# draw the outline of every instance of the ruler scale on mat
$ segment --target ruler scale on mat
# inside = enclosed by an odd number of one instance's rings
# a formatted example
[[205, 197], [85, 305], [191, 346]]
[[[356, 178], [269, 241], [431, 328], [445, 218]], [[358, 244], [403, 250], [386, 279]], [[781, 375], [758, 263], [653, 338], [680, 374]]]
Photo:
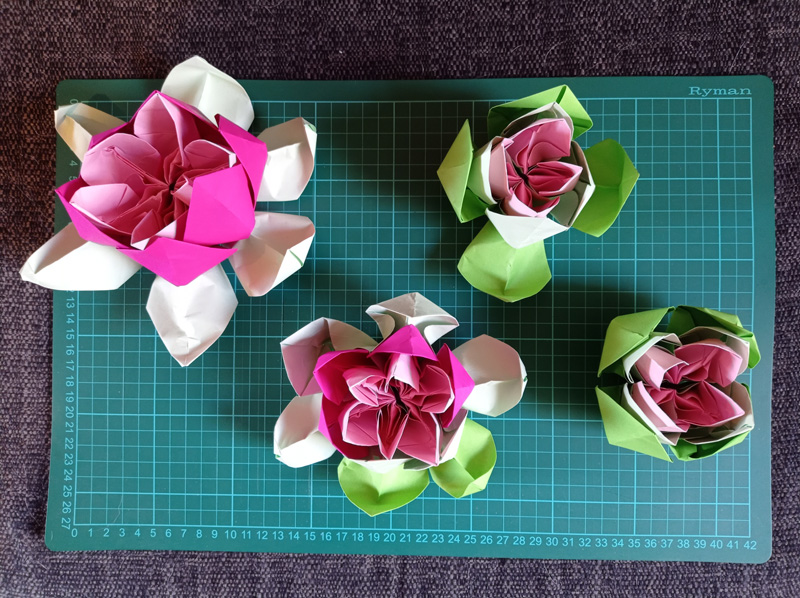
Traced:
[[[318, 231], [304, 269], [263, 298], [248, 298], [231, 274], [240, 304], [220, 341], [188, 368], [181, 368], [164, 349], [144, 309], [152, 274], [142, 271], [115, 292], [54, 293], [53, 436], [46, 541], [53, 550], [158, 549], [762, 562], [770, 556], [770, 405], [775, 279], [771, 83], [762, 77], [727, 77], [403, 82], [245, 82], [257, 112], [254, 131], [299, 115], [316, 124], [319, 134], [316, 170], [301, 200], [266, 208], [308, 215]], [[486, 491], [457, 501], [431, 484], [419, 499], [393, 512], [370, 518], [349, 503], [337, 483], [336, 458], [298, 471], [282, 465], [272, 455], [272, 428], [293, 393], [282, 367], [279, 341], [316, 317], [334, 317], [377, 335], [377, 327], [363, 312], [368, 305], [418, 290], [458, 318], [462, 325], [444, 339], [454, 346], [485, 332], [518, 348], [529, 371], [529, 386], [519, 407], [499, 418], [475, 418], [494, 433], [499, 460]], [[554, 279], [538, 296], [506, 305], [471, 288], [455, 270], [460, 254], [483, 223], [458, 224], [434, 173], [464, 119], [470, 118], [477, 142], [486, 137], [485, 116], [491, 105], [537, 92], [567, 82], [595, 120], [584, 146], [612, 136], [626, 148], [642, 176], [616, 224], [599, 240], [574, 230], [545, 241]], [[757, 428], [743, 444], [701, 462], [669, 464], [607, 444], [593, 390], [605, 328], [615, 315], [676, 304], [699, 305], [736, 313], [756, 333], [764, 359], [744, 380], [752, 389]], [[58, 88], [58, 104], [83, 101], [126, 120], [159, 81], [64, 81]], [[60, 140], [57, 157], [58, 184], [78, 174], [79, 164]]]

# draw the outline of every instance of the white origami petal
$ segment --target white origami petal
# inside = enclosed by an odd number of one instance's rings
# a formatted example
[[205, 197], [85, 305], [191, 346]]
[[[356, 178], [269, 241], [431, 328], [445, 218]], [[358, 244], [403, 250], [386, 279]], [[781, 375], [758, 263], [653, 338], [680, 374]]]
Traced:
[[184, 286], [176, 286], [164, 279], [157, 276], [153, 283], [146, 307], [159, 335], [170, 353], [182, 366], [187, 366], [198, 357], [216, 341], [226, 328], [238, 304], [235, 293], [222, 267], [217, 265]]
[[453, 353], [475, 382], [475, 387], [462, 408], [495, 417], [518, 405], [527, 384], [527, 372], [516, 350], [505, 343], [487, 335], [482, 335], [465, 343], [453, 350]]
[[468, 179], [468, 188], [474, 192], [482, 201], [489, 205], [493, 205], [497, 203], [493, 196], [490, 183], [490, 167], [492, 150], [496, 143], [500, 142], [502, 138], [496, 136], [494, 139], [475, 151]]
[[60, 106], [55, 112], [55, 125], [57, 132], [78, 158], [82, 161], [93, 136], [124, 124], [120, 119], [82, 103]]
[[320, 356], [326, 352], [362, 348], [370, 350], [376, 346], [374, 339], [352, 326], [337, 320], [325, 318], [319, 318], [305, 326], [281, 342], [281, 349], [287, 374], [294, 389], [300, 395], [307, 395], [321, 391], [312, 374]]
[[247, 93], [237, 81], [198, 56], [194, 56], [174, 67], [167, 76], [161, 88], [163, 93], [195, 107], [212, 122], [216, 122], [215, 118], [218, 113], [247, 131], [254, 120], [253, 106]]
[[525, 114], [511, 122], [501, 134], [502, 137], [510, 137], [523, 130], [541, 119], [563, 119], [568, 125], [570, 129], [570, 133], [574, 134], [574, 126], [571, 118], [567, 112], [556, 102], [552, 102]]
[[531, 217], [508, 215], [487, 208], [486, 215], [506, 242], [512, 247], [517, 249], [525, 247], [565, 231], [569, 228], [547, 217]]
[[622, 365], [625, 375], [629, 382], [635, 382], [634, 378], [631, 372], [634, 365], [651, 347], [661, 342], [668, 343], [676, 346], [680, 346], [681, 342], [675, 334], [669, 333], [655, 333], [655, 331], [647, 341], [625, 356], [622, 360]]
[[567, 227], [571, 227], [584, 207], [592, 196], [596, 187], [583, 151], [577, 143], [572, 141], [570, 157], [563, 161], [582, 167], [582, 172], [577, 182], [571, 191], [561, 194], [558, 204], [550, 211], [550, 215], [559, 223]]
[[85, 290], [108, 290], [117, 289], [139, 270], [140, 264], [111, 247], [86, 241], [79, 236], [73, 224], [70, 223], [33, 253], [20, 270], [21, 279], [49, 289], [78, 291]]
[[445, 334], [458, 326], [458, 320], [419, 293], [409, 293], [369, 307], [366, 312], [372, 319], [376, 321], [384, 338], [388, 338], [394, 331], [405, 326], [410, 325], [416, 326], [429, 343], [433, 343]]
[[314, 224], [306, 217], [291, 214], [255, 212], [255, 226], [249, 238], [238, 242], [235, 246], [237, 250], [229, 259], [245, 291], [251, 296], [262, 296], [272, 289], [302, 267], [312, 243], [315, 232]]
[[444, 431], [442, 437], [442, 444], [443, 450], [440, 460], [440, 464], [455, 458], [463, 433], [465, 425], [468, 408], [462, 408], [459, 412], [448, 430]]
[[637, 405], [630, 392], [630, 385], [626, 384], [623, 388], [621, 404], [625, 409], [651, 430], [662, 444], [668, 444], [672, 446], [676, 445], [681, 434], [677, 432], [662, 432], [656, 426], [647, 416], [641, 408]]
[[313, 172], [317, 135], [315, 127], [300, 117], [291, 120], [264, 130], [258, 138], [266, 143], [268, 152], [267, 161], [257, 201], [287, 201], [299, 199]]
[[274, 431], [274, 453], [277, 459], [289, 466], [295, 468], [303, 467], [329, 458], [337, 450], [319, 430], [322, 394], [303, 396], [296, 396], [283, 411], [277, 420]]

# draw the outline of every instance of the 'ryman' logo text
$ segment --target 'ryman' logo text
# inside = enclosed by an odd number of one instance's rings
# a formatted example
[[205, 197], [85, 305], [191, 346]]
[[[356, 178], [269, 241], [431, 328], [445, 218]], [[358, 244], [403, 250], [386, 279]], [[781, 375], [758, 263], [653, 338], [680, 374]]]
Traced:
[[752, 96], [750, 88], [703, 88], [690, 86], [688, 95], [693, 96], [707, 97], [710, 96]]

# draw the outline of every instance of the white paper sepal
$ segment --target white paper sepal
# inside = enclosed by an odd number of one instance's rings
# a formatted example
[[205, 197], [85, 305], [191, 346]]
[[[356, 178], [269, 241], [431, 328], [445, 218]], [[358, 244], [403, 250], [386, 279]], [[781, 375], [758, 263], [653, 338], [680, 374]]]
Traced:
[[303, 467], [329, 458], [337, 450], [330, 442], [318, 429], [320, 417], [322, 394], [318, 393], [313, 395], [301, 396], [296, 396], [286, 407], [277, 420], [274, 431], [274, 453], [277, 459], [289, 466], [295, 468]]
[[371, 318], [377, 322], [384, 339], [389, 337], [396, 330], [408, 325], [414, 325], [430, 344], [434, 342], [458, 326], [457, 319], [419, 293], [409, 293], [369, 307], [366, 312]]
[[267, 162], [258, 196], [257, 201], [291, 201], [299, 198], [311, 177], [314, 167], [317, 135], [315, 127], [300, 117], [266, 129], [257, 137], [266, 143], [268, 152]]
[[59, 135], [66, 143], [81, 162], [93, 136], [104, 132], [122, 125], [125, 122], [113, 116], [82, 103], [60, 106], [54, 113], [56, 130]]

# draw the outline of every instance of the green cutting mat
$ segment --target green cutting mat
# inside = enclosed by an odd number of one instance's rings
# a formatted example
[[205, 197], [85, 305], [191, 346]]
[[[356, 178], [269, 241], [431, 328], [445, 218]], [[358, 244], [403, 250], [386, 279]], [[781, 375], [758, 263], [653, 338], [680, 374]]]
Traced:
[[[762, 77], [350, 82], [247, 82], [257, 115], [254, 131], [299, 115], [316, 124], [320, 134], [315, 175], [301, 199], [276, 208], [310, 216], [318, 232], [305, 267], [265, 298], [250, 298], [236, 286], [240, 304], [224, 336], [190, 367], [182, 370], [164, 350], [144, 309], [152, 274], [140, 273], [115, 292], [55, 293], [52, 459], [46, 541], [53, 550], [160, 549], [760, 562], [770, 556], [770, 404], [775, 282], [771, 82]], [[493, 432], [500, 457], [487, 491], [456, 501], [432, 485], [412, 505], [372, 518], [361, 513], [344, 498], [336, 478], [337, 459], [295, 471], [279, 463], [272, 455], [272, 428], [293, 393], [282, 367], [279, 341], [316, 317], [330, 316], [378, 333], [363, 311], [369, 304], [418, 290], [463, 322], [446, 340], [453, 346], [485, 332], [516, 346], [528, 367], [530, 385], [520, 406], [500, 418], [476, 418]], [[573, 230], [546, 241], [554, 281], [536, 297], [509, 306], [472, 289], [456, 271], [457, 258], [483, 223], [459, 225], [436, 179], [435, 170], [465, 118], [472, 120], [476, 141], [484, 139], [488, 107], [563, 83], [569, 84], [595, 120], [584, 146], [612, 136], [625, 146], [642, 175], [617, 224], [600, 240]], [[751, 384], [757, 424], [749, 439], [726, 453], [699, 462], [667, 464], [607, 444], [592, 390], [605, 327], [618, 314], [676, 304], [701, 305], [737, 313], [756, 333], [765, 358], [745, 381]], [[82, 101], [126, 119], [159, 81], [66, 81], [58, 87], [58, 104]], [[79, 165], [59, 140], [56, 182], [78, 175]]]

